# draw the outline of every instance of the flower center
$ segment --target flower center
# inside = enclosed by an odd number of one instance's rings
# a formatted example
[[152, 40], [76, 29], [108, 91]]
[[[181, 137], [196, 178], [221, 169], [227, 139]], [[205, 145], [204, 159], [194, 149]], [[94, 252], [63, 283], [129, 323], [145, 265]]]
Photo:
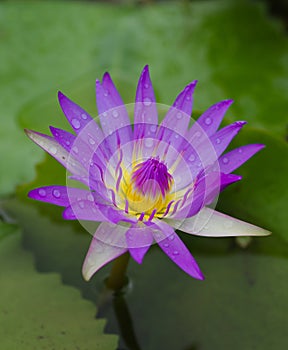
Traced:
[[161, 212], [167, 201], [167, 196], [171, 189], [173, 182], [173, 178], [169, 173], [166, 165], [157, 158], [149, 158], [149, 159], [136, 165], [133, 169], [130, 179], [125, 192], [129, 204], [129, 208], [138, 213], [150, 214], [154, 212]]

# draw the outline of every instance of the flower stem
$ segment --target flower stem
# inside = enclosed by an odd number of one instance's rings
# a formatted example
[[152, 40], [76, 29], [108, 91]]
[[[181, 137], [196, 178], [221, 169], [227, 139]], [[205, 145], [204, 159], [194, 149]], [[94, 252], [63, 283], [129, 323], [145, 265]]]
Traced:
[[126, 272], [129, 260], [130, 255], [127, 251], [126, 253], [118, 257], [114, 262], [108, 278], [106, 281], [106, 286], [110, 289], [116, 291], [120, 291], [127, 283], [127, 279]]

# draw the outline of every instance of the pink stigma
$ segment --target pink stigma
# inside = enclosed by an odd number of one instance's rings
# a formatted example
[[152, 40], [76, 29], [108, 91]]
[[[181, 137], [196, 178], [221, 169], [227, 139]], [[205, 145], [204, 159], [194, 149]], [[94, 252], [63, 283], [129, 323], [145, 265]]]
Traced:
[[134, 169], [132, 176], [132, 181], [134, 184], [136, 190], [140, 190], [144, 195], [149, 194], [155, 197], [159, 194], [159, 189], [163, 197], [169, 192], [173, 179], [173, 178], [169, 173], [167, 167], [163, 162], [159, 161], [159, 157], [156, 158], [151, 158], [143, 162], [138, 164]]

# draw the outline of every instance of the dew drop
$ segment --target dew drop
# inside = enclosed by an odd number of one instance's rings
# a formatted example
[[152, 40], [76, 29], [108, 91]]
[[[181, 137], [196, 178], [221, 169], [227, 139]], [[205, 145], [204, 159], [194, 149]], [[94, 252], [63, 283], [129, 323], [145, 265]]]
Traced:
[[103, 116], [106, 117], [107, 117], [108, 113], [107, 115], [107, 112], [103, 112]]
[[148, 89], [149, 88], [149, 84], [147, 83], [145, 83], [144, 86], [145, 89]]
[[189, 95], [187, 95], [186, 98], [186, 100], [189, 100], [187, 101], [191, 100], [191, 96]]
[[104, 92], [104, 96], [106, 97], [110, 94], [109, 93], [106, 89]]
[[86, 120], [87, 119], [87, 115], [83, 113], [82, 116], [81, 114], [82, 119]]
[[81, 202], [78, 202], [79, 207], [82, 209], [84, 209], [85, 205], [83, 201], [79, 201]]
[[173, 241], [175, 237], [173, 233], [172, 236], [171, 234], [168, 238], [169, 241]]
[[145, 105], [143, 106], [150, 106], [152, 102], [150, 98], [149, 97], [145, 97], [147, 98], [144, 98], [143, 104]]
[[77, 146], [75, 146], [71, 149], [77, 154], [79, 151]]
[[216, 140], [216, 144], [220, 144], [221, 142], [221, 141], [218, 137]]
[[94, 201], [94, 198], [92, 194], [90, 192], [87, 196], [87, 199], [92, 202]]
[[179, 112], [176, 114], [176, 117], [179, 121], [182, 117], [183, 116], [181, 112]]
[[114, 118], [118, 118], [119, 114], [117, 110], [113, 110], [112, 114]]
[[193, 154], [191, 154], [189, 158], [189, 161], [193, 162], [195, 159], [195, 155]]
[[205, 120], [205, 123], [206, 125], [210, 125], [212, 123], [212, 119], [209, 117], [208, 116]]
[[222, 160], [223, 164], [225, 164], [229, 163], [229, 159], [226, 157], [225, 156]]
[[45, 197], [46, 195], [46, 191], [44, 189], [40, 189], [38, 192], [38, 193], [41, 197]]
[[154, 133], [156, 132], [157, 126], [155, 125], [151, 125], [150, 128], [151, 132]]
[[79, 129], [81, 125], [79, 120], [75, 118], [73, 119], [72, 120], [72, 125], [75, 129]]
[[92, 146], [93, 145], [95, 144], [95, 140], [93, 138], [89, 138], [89, 142]]
[[201, 132], [199, 131], [198, 130], [195, 134], [195, 137], [199, 138], [201, 136]]
[[174, 250], [173, 252], [173, 256], [174, 254], [175, 256], [180, 254], [179, 253], [177, 250]]
[[68, 146], [70, 145], [70, 141], [67, 140], [66, 143], [67, 147]]
[[61, 194], [60, 195], [60, 191], [55, 189], [55, 191], [54, 189], [52, 193], [54, 197], [59, 198], [60, 198]]
[[238, 151], [238, 153], [242, 153], [242, 148], [239, 148]]
[[177, 134], [175, 134], [175, 138], [178, 139], [179, 137], [179, 135]]
[[53, 146], [49, 149], [49, 150], [51, 154], [55, 155], [57, 152], [57, 148]]
[[146, 138], [144, 142], [146, 147], [149, 148], [153, 146], [153, 142], [154, 143], [152, 138]]
[[164, 247], [168, 248], [169, 246], [169, 244], [168, 243], [164, 243]]

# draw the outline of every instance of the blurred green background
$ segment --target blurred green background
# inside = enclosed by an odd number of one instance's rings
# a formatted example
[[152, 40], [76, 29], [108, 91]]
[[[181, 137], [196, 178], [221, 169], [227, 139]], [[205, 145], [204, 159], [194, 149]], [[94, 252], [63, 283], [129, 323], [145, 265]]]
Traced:
[[[288, 313], [288, 234], [287, 229], [288, 179], [288, 80], [287, 1], [139, 1], [68, 1], [0, 1], [0, 170], [0, 336], [2, 349], [123, 349], [175, 349], [180, 350], [209, 349], [286, 349], [288, 345], [287, 329]], [[249, 123], [233, 143], [232, 147], [247, 143], [265, 143], [267, 147], [238, 170], [244, 179], [220, 196], [217, 209], [271, 230], [273, 236], [252, 240], [246, 249], [241, 248], [234, 239], [209, 239], [181, 236], [199, 263], [206, 276], [206, 282], [192, 280], [176, 267], [154, 246], [140, 267], [131, 261], [128, 272], [132, 285], [125, 295], [114, 299], [103, 292], [103, 280], [111, 266], [107, 266], [88, 283], [82, 280], [80, 268], [91, 239], [77, 223], [63, 222], [59, 209], [46, 204], [36, 203], [26, 199], [27, 191], [35, 186], [65, 183], [65, 171], [53, 160], [26, 138], [23, 129], [28, 128], [47, 133], [49, 125], [70, 129], [56, 101], [59, 89], [96, 117], [94, 83], [106, 71], [110, 72], [125, 102], [133, 102], [139, 74], [146, 63], [149, 67], [158, 103], [170, 104], [181, 89], [192, 80], [199, 79], [194, 101], [195, 115], [222, 99], [232, 98], [235, 102], [227, 113], [226, 122], [245, 119]]]

